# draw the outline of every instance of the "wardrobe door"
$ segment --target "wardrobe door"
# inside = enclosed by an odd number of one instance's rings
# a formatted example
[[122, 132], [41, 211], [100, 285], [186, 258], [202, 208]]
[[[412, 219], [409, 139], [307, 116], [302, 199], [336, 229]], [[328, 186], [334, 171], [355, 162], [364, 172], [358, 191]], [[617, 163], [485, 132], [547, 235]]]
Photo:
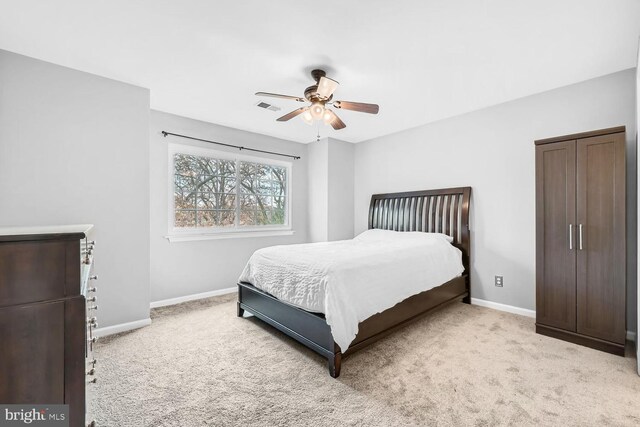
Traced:
[[625, 146], [624, 133], [613, 134], [577, 140], [577, 188], [578, 238], [577, 265], [577, 333], [617, 343], [624, 344], [626, 332], [625, 323], [626, 312], [625, 299], [626, 286], [625, 273], [626, 264], [625, 245]]
[[575, 169], [575, 140], [536, 146], [536, 301], [537, 323], [571, 331], [576, 331], [576, 259], [575, 240], [576, 225], [575, 198], [575, 184], [576, 180]]

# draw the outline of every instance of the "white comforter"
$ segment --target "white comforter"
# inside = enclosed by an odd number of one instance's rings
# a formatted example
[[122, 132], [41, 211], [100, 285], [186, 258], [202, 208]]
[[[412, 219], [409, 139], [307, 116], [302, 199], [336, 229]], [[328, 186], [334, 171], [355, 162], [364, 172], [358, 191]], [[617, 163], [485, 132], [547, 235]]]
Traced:
[[240, 281], [247, 282], [292, 305], [314, 312], [323, 312], [336, 342], [344, 352], [356, 336], [360, 322], [377, 313], [389, 308], [411, 296], [438, 286], [458, 276], [464, 271], [459, 250], [450, 244], [451, 238], [443, 234], [415, 232], [398, 232], [383, 230], [369, 230], [350, 240], [322, 243], [275, 246], [257, 250], [250, 259], [240, 277]]

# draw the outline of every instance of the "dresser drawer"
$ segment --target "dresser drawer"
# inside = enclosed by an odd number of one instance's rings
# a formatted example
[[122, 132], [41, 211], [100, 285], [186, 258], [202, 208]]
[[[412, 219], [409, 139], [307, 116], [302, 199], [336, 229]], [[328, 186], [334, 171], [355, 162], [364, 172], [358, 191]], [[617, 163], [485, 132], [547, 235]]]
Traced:
[[78, 267], [80, 256], [80, 249], [77, 239], [73, 241], [27, 242], [16, 242], [0, 243], [0, 307], [62, 298], [72, 296], [80, 295], [80, 271]]
[[0, 334], [3, 343], [0, 348], [0, 402], [7, 404], [38, 403], [64, 404], [65, 376], [65, 301], [0, 308]]

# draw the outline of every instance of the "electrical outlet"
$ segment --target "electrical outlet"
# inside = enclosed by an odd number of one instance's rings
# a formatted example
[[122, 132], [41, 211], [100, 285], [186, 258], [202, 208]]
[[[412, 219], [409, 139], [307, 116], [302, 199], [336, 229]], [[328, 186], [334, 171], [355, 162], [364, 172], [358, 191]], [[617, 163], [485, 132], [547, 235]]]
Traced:
[[503, 276], [499, 275], [496, 275], [495, 278], [495, 286], [498, 287], [503, 287]]

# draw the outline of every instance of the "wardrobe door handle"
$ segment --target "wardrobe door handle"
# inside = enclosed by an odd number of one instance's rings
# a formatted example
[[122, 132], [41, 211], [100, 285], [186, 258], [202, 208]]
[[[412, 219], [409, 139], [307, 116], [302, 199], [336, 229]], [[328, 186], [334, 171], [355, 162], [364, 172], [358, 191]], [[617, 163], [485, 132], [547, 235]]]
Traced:
[[572, 239], [573, 241], [572, 232], [572, 224], [569, 224], [569, 250], [572, 250]]
[[582, 224], [579, 224], [579, 249], [582, 250], [583, 250], [583, 228]]

